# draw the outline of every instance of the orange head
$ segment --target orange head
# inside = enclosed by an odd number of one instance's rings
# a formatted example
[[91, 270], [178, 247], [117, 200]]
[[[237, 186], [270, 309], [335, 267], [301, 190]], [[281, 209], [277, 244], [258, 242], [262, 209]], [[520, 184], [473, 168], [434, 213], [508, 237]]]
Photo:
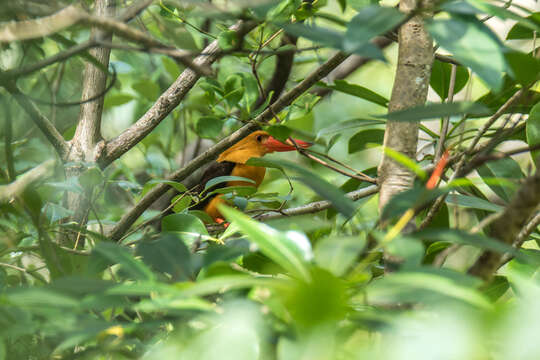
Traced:
[[[293, 143], [289, 140], [285, 143], [279, 141], [271, 136], [265, 131], [260, 130], [252, 133], [228, 149], [221, 153], [217, 160], [218, 162], [227, 161], [244, 164], [252, 157], [261, 157], [265, 155], [276, 151], [281, 152], [297, 150]], [[295, 143], [302, 148], [307, 148], [313, 144], [303, 141], [294, 139]]]

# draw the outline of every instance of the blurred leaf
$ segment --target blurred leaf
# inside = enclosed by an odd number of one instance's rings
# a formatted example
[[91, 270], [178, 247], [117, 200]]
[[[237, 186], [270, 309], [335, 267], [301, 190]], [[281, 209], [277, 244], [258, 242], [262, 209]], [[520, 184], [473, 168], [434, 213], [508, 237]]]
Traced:
[[161, 59], [164, 68], [172, 79], [176, 79], [180, 74], [180, 69], [177, 63], [170, 58], [165, 56], [164, 55]]
[[254, 194], [258, 190], [253, 186], [230, 186], [228, 187], [220, 188], [213, 191], [209, 194], [215, 194], [213, 193], [222, 194], [230, 194], [236, 196], [249, 196]]
[[246, 234], [250, 240], [257, 244], [262, 252], [293, 275], [299, 278], [308, 281], [310, 277], [306, 261], [312, 256], [309, 242], [305, 237], [293, 236], [282, 233], [266, 225], [256, 221], [238, 211], [228, 207], [222, 206], [218, 206], [219, 210], [226, 218], [230, 222], [236, 224], [242, 233]]
[[[538, 102], [531, 110], [528, 118], [526, 124], [526, 130], [527, 142], [530, 147], [540, 145], [540, 102]], [[531, 152], [531, 156], [534, 163], [538, 166], [539, 164], [540, 150], [536, 150]]]
[[181, 183], [169, 180], [161, 179], [155, 179], [148, 181], [144, 186], [142, 190], [141, 195], [142, 196], [146, 195], [152, 188], [159, 184], [166, 184], [170, 186], [176, 190], [181, 193], [187, 191], [187, 188]]
[[205, 191], [218, 184], [227, 182], [236, 181], [251, 183], [255, 184], [255, 181], [251, 179], [243, 177], [235, 176], [218, 176], [220, 177], [213, 178], [208, 181], [205, 185], [204, 189]]
[[[503, 83], [501, 74], [506, 71], [507, 67], [503, 54], [504, 48], [497, 36], [485, 25], [473, 16], [453, 15], [448, 19], [436, 19], [431, 21], [428, 25], [428, 30], [438, 44], [445, 49], [451, 52], [458, 61], [464, 65], [471, 68], [475, 73], [491, 87], [496, 91], [501, 90]], [[484, 61], [489, 58], [488, 62]]]
[[100, 242], [93, 250], [93, 251], [114, 264], [119, 264], [122, 270], [131, 277], [138, 280], [153, 280], [154, 276], [150, 269], [140, 261], [135, 259], [131, 253], [125, 248], [114, 243]]
[[528, 86], [537, 77], [540, 72], [540, 59], [535, 58], [532, 54], [533, 53], [527, 54], [517, 51], [505, 51], [505, 57], [509, 65], [511, 72], [511, 76], [518, 82], [524, 86]]
[[315, 247], [314, 253], [315, 257], [315, 262], [321, 267], [331, 272], [336, 276], [342, 276], [353, 264], [366, 245], [366, 241], [365, 234], [355, 236], [333, 236], [325, 238], [319, 241]]
[[235, 31], [229, 30], [225, 30], [220, 33], [218, 37], [218, 41], [219, 47], [223, 50], [231, 50], [235, 48], [239, 45], [239, 41], [238, 35]]
[[[435, 59], [433, 63], [430, 81], [430, 85], [443, 101], [448, 97], [452, 65]], [[454, 94], [456, 94], [464, 88], [469, 79], [469, 74], [466, 68], [457, 65], [454, 89]]]
[[455, 102], [451, 103], [432, 103], [425, 105], [417, 106], [403, 110], [396, 111], [380, 116], [389, 120], [396, 121], [417, 121], [440, 118], [449, 116], [470, 114], [475, 115], [485, 115], [489, 114], [489, 109], [485, 106], [479, 103], [463, 102]]
[[489, 211], [494, 212], [502, 211], [504, 208], [500, 206], [480, 198], [472, 196], [457, 194], [450, 194], [446, 199], [446, 203], [456, 205], [467, 208], [471, 208]]
[[206, 228], [202, 222], [199, 218], [193, 215], [187, 214], [172, 214], [164, 217], [161, 223], [162, 231], [175, 232], [182, 234], [189, 234], [193, 236], [197, 236], [199, 234], [204, 235], [208, 235]]
[[369, 147], [370, 144], [373, 144], [377, 146], [382, 146], [383, 142], [384, 136], [385, 131], [381, 129], [369, 129], [358, 132], [349, 139], [348, 148], [348, 153], [353, 153], [364, 150]]
[[493, 302], [497, 301], [509, 288], [509, 282], [505, 276], [494, 276], [492, 280], [482, 289], [482, 292]]
[[344, 38], [344, 34], [336, 31], [316, 26], [310, 26], [303, 23], [292, 23], [284, 26], [285, 31], [289, 33], [298, 37], [303, 37], [307, 39], [315, 42], [324, 46], [327, 46], [332, 48], [341, 49], [343, 40]]
[[154, 82], [150, 80], [140, 80], [142, 81], [135, 82], [132, 86], [133, 89], [138, 93], [150, 101], [155, 101], [159, 95], [160, 93], [160, 89], [158, 85]]
[[457, 244], [470, 245], [478, 248], [492, 250], [501, 253], [507, 252], [514, 255], [520, 256], [515, 248], [492, 238], [479, 234], [474, 234], [455, 229], [425, 229], [411, 235], [417, 238], [433, 241], [434, 240]]
[[199, 136], [203, 138], [213, 139], [217, 137], [221, 132], [223, 125], [222, 121], [218, 118], [213, 116], [203, 116], [198, 119], [196, 126], [196, 131]]
[[[477, 169], [478, 172], [483, 179], [491, 177], [494, 178], [500, 178], [504, 180], [518, 180], [524, 177], [520, 166], [516, 161], [509, 157], [494, 161], [489, 161]], [[504, 186], [504, 184], [499, 185], [495, 184], [491, 181], [485, 183], [490, 187], [490, 189], [507, 202], [509, 202], [515, 193], [515, 187]]]
[[432, 190], [428, 190], [423, 187], [416, 187], [402, 192], [393, 197], [384, 208], [381, 215], [381, 220], [387, 220], [403, 214], [407, 210], [413, 208], [417, 209], [447, 192], [449, 190], [439, 188]]
[[[527, 27], [520, 23], [516, 23], [510, 30], [507, 35], [506, 40], [523, 39], [532, 39], [534, 36], [534, 31], [529, 27]], [[526, 18], [526, 19], [531, 21], [540, 26], [540, 12], [536, 12], [531, 15]]]
[[343, 45], [344, 51], [362, 54], [363, 50], [372, 38], [378, 35], [383, 34], [400, 24], [404, 19], [406, 15], [395, 8], [375, 5], [362, 8], [351, 20], [348, 26]]
[[100, 169], [96, 167], [91, 167], [86, 170], [79, 176], [78, 180], [81, 185], [85, 190], [89, 191], [102, 184], [104, 180], [104, 176]]
[[317, 138], [330, 134], [337, 133], [343, 133], [347, 131], [345, 130], [355, 129], [360, 127], [385, 124], [385, 121], [376, 119], [350, 119], [352, 120], [347, 120], [328, 127], [321, 130], [319, 132], [317, 135]]
[[[379, 280], [375, 280], [368, 286], [367, 295], [372, 303], [386, 302], [390, 301], [395, 302], [410, 302], [414, 299], [415, 302], [431, 301], [429, 295], [420, 291], [425, 290], [436, 293], [448, 298], [452, 298], [463, 301], [477, 307], [485, 309], [493, 309], [487, 298], [472, 288], [458, 283], [453, 279], [442, 274], [444, 273], [410, 272], [401, 272], [397, 273], [392, 273]], [[433, 299], [437, 304], [440, 300]]]
[[191, 254], [189, 250], [181, 239], [173, 234], [164, 233], [158, 239], [150, 241], [140, 241], [136, 250], [136, 254], [142, 257], [143, 262], [150, 266], [158, 271], [166, 273], [170, 275], [173, 282], [191, 280], [193, 272], [191, 260]]
[[348, 218], [353, 216], [356, 210], [354, 202], [343, 195], [345, 194], [339, 189], [314, 173], [305, 169], [297, 164], [288, 161], [278, 160], [272, 160], [271, 162], [281, 166], [286, 167], [295, 171], [301, 176], [297, 178], [308, 186], [320, 196], [330, 201], [335, 208], [343, 215]]
[[394, 238], [390, 243], [386, 245], [386, 250], [389, 255], [396, 258], [396, 260], [404, 266], [416, 266], [420, 265], [424, 256], [424, 247], [421, 242], [414, 238], [405, 236], [399, 236]]
[[75, 213], [71, 210], [65, 208], [65, 207], [49, 202], [45, 204], [44, 210], [45, 214], [49, 220], [50, 223], [54, 223], [60, 220], [67, 218]]
[[27, 288], [20, 288], [12, 289], [4, 295], [8, 303], [11, 303], [21, 307], [35, 308], [37, 310], [41, 310], [56, 309], [57, 311], [70, 309], [74, 310], [78, 307], [78, 303], [75, 298], [65, 295], [50, 289], [35, 287], [31, 287]]
[[427, 178], [427, 174], [425, 170], [413, 160], [404, 154], [387, 147], [385, 147], [384, 150], [385, 154], [403, 166], [414, 172], [422, 180]]
[[111, 95], [107, 95], [105, 98], [104, 104], [104, 108], [109, 108], [122, 105], [125, 104], [134, 99], [135, 98], [131, 95], [127, 94], [115, 94]]
[[376, 104], [386, 107], [388, 106], [389, 100], [367, 88], [355, 84], [349, 83], [344, 80], [334, 80], [334, 84], [330, 85], [320, 81], [316, 84], [319, 86], [330, 89], [345, 93], [353, 96], [358, 97]]

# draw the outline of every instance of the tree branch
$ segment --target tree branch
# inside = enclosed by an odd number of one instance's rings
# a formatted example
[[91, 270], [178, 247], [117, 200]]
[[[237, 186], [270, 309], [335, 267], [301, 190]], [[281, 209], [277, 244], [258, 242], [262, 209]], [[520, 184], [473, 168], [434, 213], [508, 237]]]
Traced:
[[7, 91], [11, 93], [19, 105], [25, 110], [32, 120], [40, 129], [48, 140], [53, 146], [61, 158], [65, 158], [65, 157], [69, 151], [69, 145], [48, 118], [44, 116], [36, 105], [21, 92], [14, 82], [10, 81], [3, 84]]
[[[217, 157], [217, 155], [240, 140], [258, 128], [260, 124], [264, 123], [273, 118], [274, 114], [279, 112], [291, 103], [346, 59], [349, 55], [339, 52], [307, 76], [295, 87], [284, 94], [257, 117], [232, 134], [220, 141], [202, 154], [191, 161], [184, 167], [169, 175], [168, 179], [174, 181], [181, 181], [205, 164]], [[170, 188], [167, 184], [159, 184], [151, 190], [131, 209], [127, 212], [108, 234], [112, 241], [118, 241], [129, 228], [144, 211], [156, 200]]]
[[[423, 104], [426, 101], [433, 59], [433, 46], [432, 41], [424, 26], [422, 15], [416, 15], [399, 28], [399, 52], [397, 69], [388, 111], [392, 112]], [[380, 189], [379, 206], [381, 210], [396, 194], [412, 187], [414, 179], [414, 173], [397, 162], [384, 154], [378, 169]], [[388, 120], [386, 127], [383, 146], [402, 153], [411, 158], [416, 156], [419, 122], [408, 123]], [[419, 10], [421, 5], [430, 8], [432, 0], [427, 1], [423, 3], [419, 0], [400, 0], [400, 10], [409, 14]]]
[[[505, 244], [512, 245], [526, 224], [528, 219], [534, 214], [540, 202], [540, 168], [534, 175], [527, 178], [524, 183], [518, 190], [511, 202], [505, 209], [500, 217], [493, 222], [488, 233], [492, 237], [497, 239]], [[491, 278], [500, 265], [503, 255], [486, 249], [476, 261], [474, 265], [469, 269], [468, 273], [472, 275], [477, 276], [487, 281]]]
[[19, 196], [24, 190], [37, 181], [41, 180], [47, 176], [50, 173], [54, 166], [55, 162], [54, 160], [49, 160], [30, 170], [21, 176], [13, 182], [9, 184], [0, 186], [0, 204], [7, 203], [11, 201], [15, 198]]
[[[187, 67], [172, 85], [163, 93], [146, 113], [138, 120], [121, 134], [112, 140], [108, 141], [99, 162], [101, 167], [105, 167], [129, 150], [144, 138], [148, 134], [176, 107], [192, 88], [200, 77], [196, 72]], [[216, 39], [202, 51], [206, 54], [202, 55], [194, 59], [193, 63], [202, 67], [211, 65], [220, 55], [220, 48]], [[241, 38], [255, 27], [255, 23], [238, 22], [229, 29], [233, 31]]]
[[[291, 216], [297, 216], [319, 212], [327, 209], [332, 206], [331, 202], [326, 200], [322, 200], [296, 207], [282, 210], [279, 212], [273, 212], [271, 211], [254, 217], [260, 221], [266, 221]], [[345, 196], [354, 201], [364, 198], [377, 193], [379, 190], [378, 186], [374, 185], [347, 193]]]

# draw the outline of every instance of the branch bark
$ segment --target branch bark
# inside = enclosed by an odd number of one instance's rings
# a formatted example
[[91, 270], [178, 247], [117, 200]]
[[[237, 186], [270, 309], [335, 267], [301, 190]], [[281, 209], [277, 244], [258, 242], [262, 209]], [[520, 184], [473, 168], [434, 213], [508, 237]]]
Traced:
[[[101, 121], [103, 109], [104, 97], [99, 97], [93, 101], [81, 103], [78, 122], [74, 136], [70, 143], [70, 150], [65, 160], [72, 163], [87, 162], [94, 162], [101, 148], [98, 144], [101, 140]], [[83, 75], [82, 99], [88, 99], [102, 93], [107, 85], [107, 73], [92, 63], [87, 61]], [[84, 226], [87, 220], [91, 197], [89, 193], [82, 194], [68, 191], [65, 198], [66, 207], [74, 213], [69, 220], [76, 222], [80, 227]], [[96, 0], [95, 13], [104, 17], [113, 16], [115, 0]], [[107, 70], [110, 56], [110, 48], [93, 48], [89, 53]], [[72, 178], [80, 176], [85, 167], [80, 166], [68, 166], [66, 170], [66, 178]], [[92, 38], [101, 38], [112, 39], [112, 33], [108, 33], [98, 27], [94, 27], [91, 34]], [[75, 240], [73, 235], [60, 237], [60, 241], [66, 245]]]
[[[433, 46], [431, 38], [425, 29], [421, 15], [416, 15], [399, 28], [399, 53], [395, 79], [388, 111], [392, 112], [423, 104], [426, 100], [433, 59]], [[382, 210], [392, 197], [401, 192], [412, 187], [415, 174], [384, 154], [378, 169], [380, 186], [379, 208]], [[387, 121], [383, 145], [406, 155], [411, 158], [415, 158], [416, 154], [419, 122], [404, 123], [406, 122]], [[421, 7], [426, 7], [430, 5], [432, 0], [421, 1], [417, 0], [400, 0], [400, 10], [406, 13], [410, 13]]]
[[[347, 58], [347, 54], [339, 52], [307, 76], [295, 87], [284, 94], [257, 117], [232, 134], [220, 141], [212, 147], [194, 159], [184, 167], [171, 174], [168, 179], [174, 181], [182, 181], [188, 176], [199, 168], [217, 157], [217, 155], [240, 140], [255, 130], [262, 124], [273, 118], [275, 113], [279, 113], [284, 108], [289, 105], [318, 81], [327, 75]], [[159, 184], [147, 193], [132, 209], [127, 212], [111, 230], [107, 235], [114, 241], [118, 241], [129, 228], [147, 208], [170, 188], [167, 184]]]
[[65, 157], [69, 151], [69, 145], [48, 118], [44, 116], [34, 102], [33, 102], [21, 93], [19, 89], [14, 82], [10, 81], [1, 85], [6, 88], [6, 90], [12, 94], [17, 102], [30, 117], [33, 122], [37, 125], [48, 140], [53, 146], [61, 158], [65, 158]]
[[[176, 107], [192, 88], [200, 77], [196, 72], [187, 67], [172, 85], [166, 90], [143, 116], [121, 134], [112, 140], [108, 141], [98, 162], [103, 169], [133, 147], [147, 135]], [[204, 55], [201, 55], [194, 59], [193, 63], [201, 67], [210, 66], [219, 56], [221, 52], [217, 40], [214, 41], [203, 50]], [[245, 23], [241, 21], [231, 27], [230, 30], [235, 31], [240, 39], [257, 25], [251, 22]]]
[[[525, 182], [519, 189], [510, 203], [505, 209], [501, 216], [496, 219], [492, 224], [488, 233], [491, 237], [495, 238], [508, 245], [512, 245], [522, 230], [526, 225], [528, 220], [535, 212], [540, 202], [540, 170], [537, 170], [534, 175], [527, 178]], [[491, 278], [500, 265], [503, 254], [491, 251], [484, 251], [474, 264], [469, 270], [469, 274], [479, 277], [487, 281]]]

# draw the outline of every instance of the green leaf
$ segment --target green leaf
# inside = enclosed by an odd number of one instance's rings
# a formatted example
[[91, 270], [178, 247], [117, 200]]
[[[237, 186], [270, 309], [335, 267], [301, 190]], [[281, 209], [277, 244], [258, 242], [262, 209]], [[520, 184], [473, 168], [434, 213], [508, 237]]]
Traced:
[[181, 238], [170, 233], [166, 233], [161, 235], [158, 239], [150, 241], [142, 241], [137, 245], [136, 255], [141, 256], [144, 263], [156, 270], [170, 275], [172, 281], [183, 281], [191, 279], [193, 275], [193, 268], [191, 258], [191, 253]]
[[448, 191], [448, 189], [439, 188], [432, 190], [428, 190], [424, 187], [416, 187], [402, 192], [393, 197], [390, 201], [384, 208], [381, 217], [384, 220], [390, 219], [400, 215], [407, 210], [412, 208], [415, 209], [419, 208]]
[[50, 289], [34, 287], [28, 288], [16, 288], [9, 291], [4, 295], [9, 303], [22, 307], [34, 308], [44, 310], [44, 308], [71, 310], [76, 309], [79, 305], [78, 301], [74, 298]]
[[122, 105], [134, 99], [135, 98], [131, 95], [127, 94], [115, 94], [111, 95], [107, 95], [105, 98], [104, 104], [104, 108], [109, 108]]
[[500, 41], [491, 30], [474, 16], [467, 16], [453, 15], [448, 19], [436, 19], [431, 21], [427, 26], [428, 30], [435, 40], [445, 49], [451, 52], [458, 61], [471, 69], [492, 88], [497, 91], [502, 88], [503, 83], [501, 74], [505, 72], [507, 68], [506, 62], [504, 56], [504, 47]]
[[498, 205], [477, 197], [458, 194], [452, 194], [447, 197], [446, 202], [447, 204], [451, 204], [456, 205], [467, 208], [471, 208], [489, 211], [494, 212], [502, 211], [504, 209], [502, 206]]
[[292, 133], [292, 129], [284, 125], [271, 125], [273, 126], [266, 127], [265, 130], [273, 137], [279, 140], [284, 142], [290, 137]]
[[238, 35], [235, 31], [229, 30], [225, 30], [220, 33], [218, 37], [218, 44], [222, 50], [231, 50], [235, 48], [239, 45], [240, 41]]
[[308, 186], [320, 196], [330, 201], [333, 207], [346, 217], [349, 218], [354, 215], [356, 207], [353, 201], [343, 195], [344, 194], [339, 188], [328, 182], [316, 174], [303, 168], [303, 167], [291, 162], [280, 160], [272, 160], [271, 162], [276, 164], [296, 171], [301, 177], [297, 178]]
[[497, 301], [509, 288], [509, 282], [505, 276], [494, 276], [492, 280], [482, 289], [483, 294], [485, 295], [493, 302]]
[[383, 34], [392, 29], [402, 22], [406, 15], [393, 7], [388, 7], [373, 5], [362, 8], [358, 14], [352, 18], [347, 28], [343, 45], [344, 50], [348, 52], [361, 53], [372, 38], [378, 35]]
[[101, 242], [92, 250], [97, 254], [106, 259], [113, 264], [119, 264], [122, 270], [131, 277], [138, 280], [145, 280], [150, 281], [154, 279], [154, 275], [149, 268], [140, 261], [135, 259], [131, 253], [125, 248], [113, 243]]
[[186, 234], [195, 236], [199, 234], [204, 235], [208, 235], [208, 232], [205, 226], [199, 218], [193, 215], [187, 214], [170, 214], [172, 215], [165, 216], [162, 220], [162, 231], [175, 232], [182, 234]]
[[420, 301], [430, 301], [441, 302], [437, 299], [432, 299], [432, 296], [426, 295], [425, 291], [442, 295], [444, 297], [458, 299], [465, 302], [483, 309], [492, 309], [490, 302], [481, 294], [472, 288], [461, 284], [451, 277], [443, 276], [442, 271], [438, 274], [426, 272], [401, 272], [397, 273], [392, 273], [377, 281], [372, 282], [367, 289], [367, 296], [372, 303], [395, 301], [401, 302]]
[[299, 37], [303, 37], [307, 39], [322, 45], [338, 49], [341, 49], [344, 36], [343, 33], [316, 26], [310, 26], [303, 23], [295, 23], [291, 24], [288, 24], [284, 26], [285, 31], [291, 34]]
[[78, 180], [80, 184], [84, 189], [88, 191], [93, 190], [97, 186], [102, 184], [104, 180], [104, 175], [98, 167], [91, 167], [86, 170], [79, 176]]
[[74, 214], [74, 212], [62, 206], [49, 202], [47, 202], [43, 210], [45, 214], [49, 220], [50, 223], [54, 223], [58, 221], [66, 218]]
[[255, 193], [256, 193], [257, 189], [253, 186], [227, 186], [229, 187], [220, 188], [215, 190], [210, 193], [213, 194], [215, 193], [220, 194], [230, 194], [233, 196], [239, 196], [244, 197], [249, 196]]
[[348, 94], [357, 97], [361, 98], [384, 107], [388, 107], [389, 100], [367, 88], [363, 87], [359, 85], [349, 83], [344, 80], [335, 80], [333, 86], [320, 81], [316, 85], [327, 88]]
[[182, 193], [186, 191], [188, 189], [181, 183], [169, 180], [161, 179], [154, 179], [149, 181], [144, 185], [144, 186], [141, 193], [141, 196], [143, 196], [154, 187], [159, 184], [166, 184], [177, 190], [178, 192]]
[[468, 114], [477, 115], [486, 115], [490, 113], [490, 110], [484, 105], [479, 103], [463, 102], [454, 102], [452, 103], [432, 103], [392, 112], [385, 115], [377, 116], [379, 117], [394, 121], [418, 121], [430, 119], [437, 119], [443, 117]]
[[198, 119], [196, 126], [196, 131], [199, 136], [203, 138], [213, 139], [217, 137], [221, 132], [223, 126], [223, 122], [219, 118], [212, 116], [203, 116]]
[[383, 143], [384, 135], [385, 131], [381, 129], [369, 129], [358, 132], [349, 139], [348, 148], [348, 153], [353, 153], [364, 150], [369, 147], [369, 145], [373, 144], [376, 146], [381, 146]]
[[387, 147], [385, 147], [384, 150], [385, 154], [403, 166], [414, 172], [420, 179], [426, 179], [427, 175], [426, 171], [415, 161], [404, 154]]
[[[433, 63], [430, 81], [430, 85], [443, 101], [448, 97], [451, 74], [451, 69], [452, 65], [435, 59]], [[457, 65], [456, 71], [456, 75], [454, 89], [454, 94], [456, 94], [464, 88], [469, 79], [469, 74], [466, 68]]]
[[[526, 132], [527, 142], [530, 148], [531, 147], [540, 145], [540, 101], [533, 106], [530, 112], [529, 116], [526, 123]], [[537, 167], [540, 165], [540, 150], [536, 150], [531, 152], [531, 156], [533, 161]]]
[[533, 56], [532, 53], [527, 54], [517, 51], [508, 51], [505, 53], [505, 57], [509, 65], [511, 71], [511, 75], [516, 81], [525, 86], [527, 86], [537, 77], [540, 72], [540, 60]]
[[132, 88], [138, 93], [150, 101], [155, 101], [159, 95], [160, 93], [160, 89], [158, 85], [154, 82], [150, 80], [144, 80], [136, 82], [132, 86]]
[[385, 124], [385, 121], [377, 119], [350, 119], [352, 120], [347, 120], [328, 127], [321, 130], [319, 132], [317, 135], [317, 138], [336, 133], [344, 133], [351, 129], [355, 129], [361, 127], [376, 125], [380, 125]]
[[515, 248], [495, 239], [479, 234], [474, 234], [458, 229], [425, 229], [416, 233], [412, 234], [413, 237], [428, 241], [435, 241], [433, 240], [457, 244], [468, 245], [483, 249], [495, 251], [501, 253], [508, 253], [523, 258]]
[[177, 63], [170, 58], [165, 56], [164, 55], [161, 59], [164, 68], [172, 79], [176, 79], [180, 74], [180, 69]]
[[235, 181], [239, 181], [244, 182], [251, 183], [255, 184], [255, 181], [251, 179], [243, 177], [237, 176], [218, 176], [220, 177], [213, 178], [208, 181], [205, 185], [204, 190], [205, 191], [214, 186], [221, 183]]
[[[506, 182], [509, 180], [518, 180], [523, 178], [523, 174], [519, 165], [514, 159], [509, 157], [494, 161], [490, 161], [476, 169], [482, 178], [500, 178]], [[505, 186], [504, 182], [502, 180], [500, 185], [497, 184], [492, 181], [485, 182], [490, 188], [494, 192], [500, 197], [507, 202], [509, 202], [515, 193], [515, 186], [513, 187]]]
[[[534, 31], [530, 27], [523, 25], [525, 24], [516, 23], [510, 30], [507, 35], [506, 40], [525, 39], [532, 39], [534, 36]], [[536, 12], [526, 18], [540, 27], [540, 12]]]
[[331, 272], [336, 276], [342, 276], [355, 262], [360, 253], [366, 245], [366, 241], [365, 234], [355, 236], [331, 236], [318, 241], [314, 251], [315, 261], [319, 266], [326, 269]]
[[302, 234], [296, 232], [282, 233], [264, 224], [258, 222], [238, 211], [225, 206], [219, 206], [219, 210], [226, 218], [230, 223], [234, 222], [240, 231], [249, 237], [250, 240], [257, 244], [263, 254], [264, 254], [295, 276], [306, 281], [310, 279], [307, 263], [312, 257], [309, 240]]
[[183, 211], [188, 208], [191, 204], [192, 200], [190, 196], [187, 196], [183, 194], [180, 194], [171, 199], [171, 204], [175, 204], [173, 206], [173, 210], [175, 213], [179, 213]]

